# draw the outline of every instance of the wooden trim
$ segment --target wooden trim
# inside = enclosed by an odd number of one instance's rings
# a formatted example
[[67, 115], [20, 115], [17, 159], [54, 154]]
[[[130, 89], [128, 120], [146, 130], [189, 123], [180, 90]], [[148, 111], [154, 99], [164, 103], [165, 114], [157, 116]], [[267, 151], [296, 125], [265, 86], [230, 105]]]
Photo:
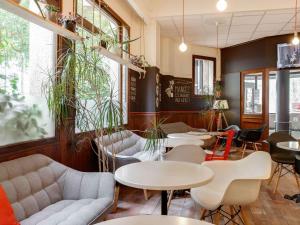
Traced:
[[198, 97], [202, 98], [206, 96], [204, 95], [195, 95], [195, 89], [194, 91], [195, 87], [195, 60], [197, 59], [201, 59], [213, 61], [214, 65], [214, 72], [213, 79], [213, 83], [215, 83], [216, 79], [216, 59], [215, 57], [211, 57], [198, 55], [192, 55], [192, 96], [190, 97], [195, 97], [200, 98]]

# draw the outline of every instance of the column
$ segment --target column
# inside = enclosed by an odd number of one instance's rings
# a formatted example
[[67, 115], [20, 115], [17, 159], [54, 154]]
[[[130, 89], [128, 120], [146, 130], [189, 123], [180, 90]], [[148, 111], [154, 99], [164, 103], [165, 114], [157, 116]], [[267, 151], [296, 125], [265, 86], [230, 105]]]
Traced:
[[285, 131], [289, 132], [289, 81], [290, 83], [289, 74], [290, 76], [289, 70], [279, 70], [277, 74], [277, 82], [276, 86], [277, 92], [277, 106], [276, 123], [277, 131]]

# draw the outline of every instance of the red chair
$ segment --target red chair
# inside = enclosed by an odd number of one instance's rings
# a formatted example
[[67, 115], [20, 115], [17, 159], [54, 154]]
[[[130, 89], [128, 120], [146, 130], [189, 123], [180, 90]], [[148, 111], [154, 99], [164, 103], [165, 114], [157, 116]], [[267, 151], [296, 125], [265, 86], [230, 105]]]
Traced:
[[[227, 160], [228, 158], [231, 147], [232, 142], [235, 134], [235, 131], [234, 130], [231, 130], [224, 132], [222, 135], [218, 136], [216, 143], [212, 151], [205, 150], [206, 154], [206, 156], [205, 161], [218, 160]], [[220, 149], [222, 142], [222, 140], [225, 140], [221, 137], [226, 137], [226, 143], [225, 148], [223, 152], [223, 155], [217, 155], [216, 152]]]

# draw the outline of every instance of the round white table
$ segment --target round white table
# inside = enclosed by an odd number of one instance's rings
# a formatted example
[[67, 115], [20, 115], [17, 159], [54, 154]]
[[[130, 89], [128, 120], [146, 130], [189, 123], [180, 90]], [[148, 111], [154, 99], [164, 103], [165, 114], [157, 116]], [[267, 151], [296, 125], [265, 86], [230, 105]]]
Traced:
[[211, 181], [214, 175], [212, 170], [205, 166], [192, 163], [185, 162], [171, 161], [148, 161], [144, 162], [140, 162], [126, 165], [119, 168], [115, 173], [115, 179], [120, 183], [124, 185], [136, 188], [150, 190], [157, 190], [161, 191], [161, 215], [167, 215], [168, 212], [167, 205], [168, 200], [167, 195], [167, 190], [183, 190], [201, 186], [206, 184]]
[[148, 215], [143, 215], [139, 216], [133, 216], [120, 218], [107, 221], [97, 224], [100, 225], [213, 225], [213, 224], [203, 221], [188, 218], [172, 216], [149, 215]]
[[[297, 155], [300, 156], [300, 145], [298, 141], [288, 141], [286, 142], [279, 142], [275, 145], [279, 148], [284, 149], [290, 151], [296, 152]], [[300, 203], [300, 193], [292, 196], [288, 195], [285, 195], [284, 198], [291, 200], [295, 200], [297, 204], [299, 201]]]
[[179, 138], [165, 138], [162, 143], [161, 143], [163, 147], [168, 148], [172, 148], [183, 145], [191, 145], [202, 146], [204, 145], [204, 141], [199, 139], [180, 138]]
[[279, 142], [277, 143], [277, 147], [280, 148], [291, 151], [297, 152], [299, 155], [300, 151], [300, 147], [299, 142], [295, 141], [290, 141], [286, 142]]
[[207, 134], [199, 135], [195, 135], [187, 133], [171, 133], [173, 134], [168, 134], [168, 138], [185, 139], [200, 140], [198, 139], [203, 140], [207, 140], [211, 138], [212, 136]]

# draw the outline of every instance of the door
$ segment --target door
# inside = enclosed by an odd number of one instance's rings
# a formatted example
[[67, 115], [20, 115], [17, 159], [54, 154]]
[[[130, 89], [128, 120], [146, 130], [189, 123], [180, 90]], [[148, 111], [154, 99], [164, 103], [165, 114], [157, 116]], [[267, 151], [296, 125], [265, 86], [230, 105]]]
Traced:
[[[259, 70], [253, 70], [245, 71], [241, 73], [241, 86], [240, 84], [241, 101], [240, 110], [241, 108], [240, 122], [241, 128], [258, 128], [264, 125], [268, 125], [268, 117], [269, 119], [268, 108], [269, 108], [268, 101], [269, 97], [268, 92], [268, 70], [264, 69]], [[267, 127], [263, 136], [266, 137], [268, 136], [268, 129]]]

